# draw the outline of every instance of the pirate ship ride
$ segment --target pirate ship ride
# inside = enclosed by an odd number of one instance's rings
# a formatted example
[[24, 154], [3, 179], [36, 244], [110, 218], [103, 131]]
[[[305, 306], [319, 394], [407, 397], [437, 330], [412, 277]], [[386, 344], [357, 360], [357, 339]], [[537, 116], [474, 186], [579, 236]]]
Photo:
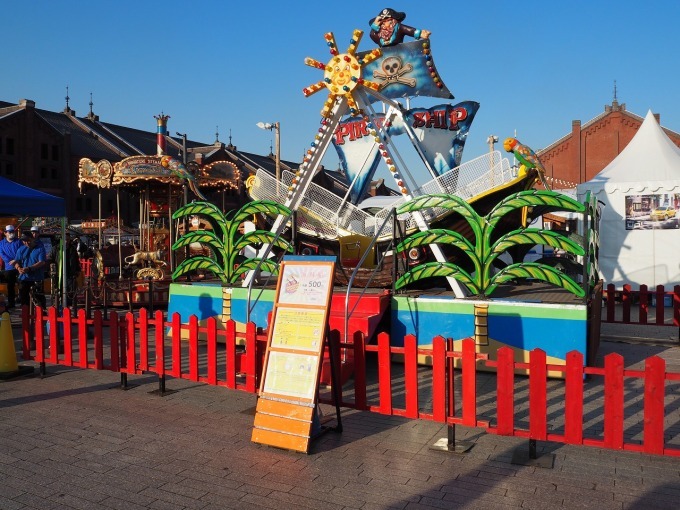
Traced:
[[[532, 188], [540, 176], [540, 168], [527, 165], [515, 168], [496, 150], [461, 165], [462, 154], [470, 126], [479, 107], [477, 102], [444, 103], [426, 108], [412, 108], [410, 104], [416, 96], [449, 100], [454, 98], [438, 73], [433, 60], [428, 32], [403, 25], [404, 14], [385, 8], [371, 23], [371, 36], [380, 46], [370, 51], [357, 52], [364, 33], [356, 29], [345, 52], [341, 53], [332, 32], [324, 35], [332, 57], [325, 63], [307, 57], [305, 64], [323, 72], [323, 79], [305, 88], [305, 97], [323, 91], [329, 93], [322, 110], [320, 126], [301, 165], [295, 173], [283, 172], [281, 182], [264, 170], [259, 170], [247, 186], [252, 200], [279, 202], [295, 212], [294, 225], [280, 217], [272, 220], [272, 231], [289, 237], [293, 229], [298, 251], [304, 254], [336, 254], [338, 258], [336, 284], [378, 287], [390, 287], [398, 274], [426, 260], [446, 261], [458, 256], [457, 250], [431, 244], [428, 249], [413, 248], [397, 258], [395, 249], [399, 240], [418, 231], [438, 233], [442, 227], [468, 236], [472, 233], [464, 218], [451, 209], [431, 208], [397, 217], [394, 212], [416, 198], [436, 194], [456, 195], [467, 201], [479, 215], [484, 216], [504, 198]], [[399, 194], [388, 207], [370, 211], [360, 206], [367, 188], [381, 161], [392, 177]], [[349, 181], [349, 190], [343, 198], [312, 182], [331, 143], [337, 150], [342, 168]], [[399, 151], [395, 139], [402, 135], [408, 138], [420, 161], [432, 178], [429, 182], [419, 183]], [[520, 208], [503, 218], [495, 233], [496, 238], [528, 222], [527, 208]], [[416, 37], [414, 41], [402, 42], [404, 34]]]
[[[509, 138], [503, 146], [522, 163], [515, 169], [497, 150], [460, 165], [467, 132], [479, 106], [473, 101], [411, 109], [410, 101], [417, 96], [454, 99], [434, 66], [428, 34], [400, 24], [405, 15], [386, 9], [371, 23], [381, 47], [362, 53], [356, 52], [364, 32], [355, 29], [345, 54], [339, 51], [333, 33], [324, 35], [332, 57], [326, 64], [307, 57], [306, 64], [323, 72], [323, 79], [303, 90], [306, 97], [323, 90], [329, 94], [321, 112], [321, 124], [301, 165], [295, 173], [283, 173], [281, 181], [261, 169], [246, 182], [252, 202], [225, 215], [210, 204], [187, 204], [172, 216], [205, 215], [213, 225], [213, 232], [194, 232], [182, 237], [172, 246], [176, 251], [193, 242], [208, 243], [216, 257], [195, 257], [182, 262], [172, 275], [176, 278], [198, 269], [210, 271], [223, 282], [218, 286], [173, 283], [168, 313], [199, 309], [199, 322], [218, 315], [223, 324], [230, 318], [244, 328], [247, 321], [266, 328], [273, 305], [274, 289], [262, 288], [253, 299], [252, 284], [260, 269], [277, 275], [278, 266], [270, 251], [338, 256], [329, 325], [351, 343], [351, 333], [360, 329], [369, 340], [388, 316], [392, 344], [401, 346], [405, 336], [413, 334], [424, 349], [437, 334], [456, 339], [474, 337], [481, 351], [493, 355], [501, 344], [513, 347], [517, 361], [528, 360], [528, 346], [543, 348], [555, 364], [563, 362], [568, 348], [577, 348], [592, 358], [597, 347], [601, 291], [597, 268], [597, 229], [599, 214], [594, 199], [582, 204], [553, 191], [532, 189], [544, 170], [532, 150]], [[367, 185], [381, 160], [387, 167], [399, 192], [390, 206], [374, 211], [361, 208]], [[553, 210], [583, 213], [585, 228], [580, 240], [529, 226], [531, 218]], [[350, 184], [346, 196], [338, 196], [312, 182], [331, 143], [335, 146]], [[581, 258], [571, 275], [544, 262], [524, 262], [524, 256], [534, 245], [545, 245]], [[404, 133], [433, 179], [423, 184], [416, 182], [393, 141]], [[262, 228], [238, 235], [239, 224], [255, 215], [269, 220], [269, 231]], [[417, 38], [407, 44], [377, 25], [397, 16], [390, 28]], [[519, 294], [519, 280], [535, 284], [528, 296]], [[396, 290], [415, 288], [415, 292], [366, 291], [367, 287], [390, 287]], [[351, 368], [351, 354], [343, 353], [343, 381]], [[258, 252], [235, 263], [238, 252], [248, 247]], [[440, 279], [450, 286], [455, 298], [439, 284]], [[501, 263], [504, 253], [512, 259]], [[205, 309], [224, 312], [201, 313]]]

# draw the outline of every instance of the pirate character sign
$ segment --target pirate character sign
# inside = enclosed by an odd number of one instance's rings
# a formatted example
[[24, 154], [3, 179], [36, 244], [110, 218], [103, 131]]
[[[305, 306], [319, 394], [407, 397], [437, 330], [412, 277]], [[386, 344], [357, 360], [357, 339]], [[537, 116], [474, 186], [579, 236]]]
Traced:
[[430, 35], [429, 30], [419, 29], [406, 25], [402, 23], [406, 16], [405, 12], [399, 12], [389, 8], [385, 8], [373, 19], [368, 22], [371, 28], [370, 37], [375, 43], [382, 47], [397, 45], [403, 42], [405, 36], [413, 37], [416, 39], [428, 39]]

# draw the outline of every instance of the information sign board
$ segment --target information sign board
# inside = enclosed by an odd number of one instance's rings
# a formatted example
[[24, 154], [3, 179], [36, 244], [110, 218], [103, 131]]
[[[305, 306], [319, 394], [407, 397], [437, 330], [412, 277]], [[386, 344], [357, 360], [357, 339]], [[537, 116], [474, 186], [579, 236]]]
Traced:
[[317, 397], [320, 371], [324, 350], [332, 291], [332, 286], [336, 257], [308, 256], [290, 256], [285, 258], [281, 264], [268, 339], [252, 438], [254, 442], [305, 452], [309, 449]]

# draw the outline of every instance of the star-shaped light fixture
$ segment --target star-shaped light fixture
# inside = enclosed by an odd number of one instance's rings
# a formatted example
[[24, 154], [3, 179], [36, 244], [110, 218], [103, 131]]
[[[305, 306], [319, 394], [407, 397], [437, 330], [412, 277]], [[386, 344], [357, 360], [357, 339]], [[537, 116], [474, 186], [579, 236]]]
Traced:
[[349, 109], [351, 115], [359, 115], [360, 111], [353, 96], [354, 90], [361, 85], [377, 91], [381, 85], [362, 78], [362, 68], [369, 63], [380, 57], [382, 53], [381, 49], [377, 48], [368, 53], [360, 61], [356, 56], [356, 49], [363, 35], [363, 31], [356, 29], [354, 32], [346, 53], [340, 54], [337, 49], [334, 35], [330, 32], [324, 35], [333, 57], [326, 65], [308, 56], [305, 60], [305, 64], [309, 66], [324, 70], [324, 79], [303, 89], [303, 93], [307, 98], [325, 87], [330, 92], [321, 112], [322, 117], [328, 118], [337, 98], [342, 95], [346, 98]]

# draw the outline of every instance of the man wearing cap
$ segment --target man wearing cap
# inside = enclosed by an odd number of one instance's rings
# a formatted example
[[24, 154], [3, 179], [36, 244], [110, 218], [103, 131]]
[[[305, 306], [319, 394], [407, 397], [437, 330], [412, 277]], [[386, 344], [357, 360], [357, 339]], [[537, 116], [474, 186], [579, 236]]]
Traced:
[[15, 265], [16, 254], [22, 245], [21, 241], [16, 236], [15, 226], [11, 225], [6, 225], [4, 232], [4, 237], [0, 242], [0, 258], [2, 258], [4, 265], [4, 270], [0, 272], [0, 282], [7, 283], [7, 307], [11, 309], [15, 306], [16, 297], [15, 286], [17, 281], [18, 275]]
[[419, 39], [428, 39], [430, 35], [430, 31], [422, 29], [417, 29], [402, 23], [406, 16], [405, 12], [399, 12], [389, 8], [385, 8], [372, 20], [368, 21], [371, 28], [370, 36], [373, 41], [382, 47], [389, 46], [393, 46], [402, 43], [406, 35]]
[[[36, 242], [36, 244], [42, 244], [44, 248], [44, 244], [43, 242], [40, 238], [40, 228], [36, 226], [32, 226], [30, 229], [30, 232]], [[47, 255], [47, 250], [45, 247], [45, 251]]]
[[[40, 243], [29, 233], [24, 233], [21, 237], [22, 247], [18, 250], [16, 255], [15, 266], [19, 274], [19, 294], [22, 305], [28, 305], [30, 301], [30, 290], [35, 285], [43, 285], [45, 274], [46, 256], [44, 246]], [[46, 308], [46, 300], [43, 292], [38, 292], [35, 297], [42, 308]]]

